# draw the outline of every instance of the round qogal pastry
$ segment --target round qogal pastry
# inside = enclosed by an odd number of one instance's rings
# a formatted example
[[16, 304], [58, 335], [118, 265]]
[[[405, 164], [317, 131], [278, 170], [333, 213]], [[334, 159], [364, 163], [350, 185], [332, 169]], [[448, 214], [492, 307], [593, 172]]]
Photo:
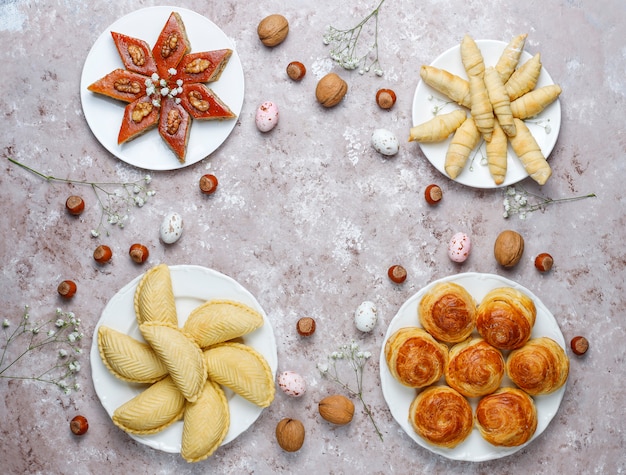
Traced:
[[[389, 324], [382, 345], [380, 360], [381, 389], [390, 411], [397, 424], [420, 446], [449, 459], [479, 462], [496, 459], [513, 454], [540, 436], [547, 427], [557, 412], [566, 389], [566, 384], [553, 393], [536, 398], [537, 428], [530, 440], [521, 446], [511, 447], [496, 447], [486, 442], [477, 430], [473, 430], [466, 440], [452, 449], [437, 447], [427, 442], [416, 433], [408, 420], [409, 408], [415, 397], [415, 390], [404, 386], [394, 378], [386, 364], [384, 348], [388, 339], [399, 329], [420, 324], [416, 320], [417, 308], [421, 299], [433, 286], [443, 282], [454, 282], [464, 287], [478, 303], [492, 289], [505, 286], [514, 287], [532, 298], [536, 306], [537, 316], [532, 332], [532, 338], [546, 336], [556, 341], [561, 347], [565, 349], [565, 340], [553, 315], [537, 296], [528, 289], [515, 282], [498, 275], [471, 272], [451, 275], [434, 281], [427, 285], [405, 301]], [[476, 399], [472, 398], [469, 403], [475, 411]]]

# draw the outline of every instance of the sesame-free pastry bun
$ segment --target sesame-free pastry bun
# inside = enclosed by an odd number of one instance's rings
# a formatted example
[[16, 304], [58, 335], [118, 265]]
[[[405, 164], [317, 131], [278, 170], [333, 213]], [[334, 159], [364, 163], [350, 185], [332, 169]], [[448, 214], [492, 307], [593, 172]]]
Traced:
[[140, 330], [145, 339], [167, 368], [174, 383], [186, 399], [191, 402], [195, 401], [203, 387], [206, 379], [206, 373], [202, 351], [191, 339], [176, 327], [158, 323], [152, 322], [140, 325]]
[[492, 290], [486, 294], [478, 306], [476, 321], [476, 327], [479, 334], [491, 345], [502, 350], [511, 350], [522, 347], [530, 338], [536, 318], [536, 308], [532, 299], [517, 289], [510, 287], [500, 287]]
[[116, 409], [112, 416], [112, 422], [127, 433], [138, 435], [145, 435], [157, 433], [179, 420], [183, 416], [185, 405], [185, 399], [174, 383], [172, 378], [168, 376], [152, 385]]
[[411, 404], [409, 410], [409, 419], [413, 428], [418, 435], [431, 444], [439, 447], [454, 448], [466, 439], [470, 434], [474, 425], [472, 410], [468, 400], [455, 390], [447, 386], [432, 386], [419, 393]]
[[264, 321], [263, 316], [252, 308], [242, 303], [228, 300], [211, 300], [193, 309], [183, 327], [186, 333], [192, 336], [198, 345], [203, 348], [240, 337], [252, 332], [263, 325]]
[[421, 388], [432, 384], [439, 380], [444, 373], [444, 369], [448, 360], [448, 347], [444, 344], [436, 341], [428, 332], [418, 327], [403, 327], [390, 336], [385, 345], [385, 356], [390, 373], [397, 381], [406, 386], [416, 388]]
[[158, 322], [178, 326], [178, 320], [171, 278], [170, 269], [166, 264], [160, 264], [153, 267], [146, 272], [139, 282], [135, 291], [134, 298], [134, 305], [137, 321], [139, 325], [149, 322]]
[[103, 363], [112, 374], [120, 380], [136, 383], [153, 383], [165, 377], [168, 371], [166, 367], [150, 346], [135, 339], [130, 336], [103, 325], [99, 327], [97, 336], [99, 353]]
[[201, 393], [194, 403], [187, 402], [184, 413], [181, 449], [181, 456], [188, 462], [197, 462], [208, 458], [220, 445], [228, 432], [230, 423], [230, 416], [228, 402], [223, 389], [215, 382], [207, 380]]
[[205, 350], [204, 356], [208, 377], [212, 380], [232, 390], [237, 394], [260, 407], [268, 407], [273, 400], [275, 393], [275, 386], [272, 371], [263, 355], [251, 347], [243, 344], [229, 342], [216, 345]]
[[481, 398], [477, 405], [475, 417], [476, 425], [483, 438], [492, 445], [508, 447], [520, 446], [530, 440], [536, 431], [537, 423], [537, 413], [533, 399], [526, 393], [516, 388], [504, 387], [494, 393]]
[[418, 319], [425, 330], [438, 340], [448, 343], [457, 343], [465, 340], [470, 336], [475, 327], [476, 311], [476, 302], [466, 289], [457, 283], [449, 282], [439, 282], [427, 291], [420, 301], [418, 308]]
[[522, 347], [511, 352], [507, 359], [506, 368], [509, 378], [521, 389], [531, 395], [536, 396], [550, 394], [563, 386], [568, 378], [569, 370], [569, 360], [563, 348], [555, 341], [548, 337], [533, 338]]
[[481, 338], [470, 338], [465, 341], [455, 345], [450, 349], [448, 362], [445, 368], [445, 378], [448, 385], [467, 397], [479, 397], [492, 393], [498, 389], [505, 374], [505, 361], [501, 351], [492, 346]]

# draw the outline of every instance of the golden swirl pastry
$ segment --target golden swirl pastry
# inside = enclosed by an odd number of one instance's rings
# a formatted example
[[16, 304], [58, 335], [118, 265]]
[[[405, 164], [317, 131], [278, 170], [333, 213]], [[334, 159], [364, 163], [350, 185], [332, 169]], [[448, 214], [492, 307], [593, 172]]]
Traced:
[[490, 395], [484, 397], [477, 403], [475, 419], [477, 427], [483, 438], [492, 445], [508, 447], [520, 446], [530, 440], [536, 430], [537, 424], [537, 413], [533, 399], [523, 391], [515, 388], [505, 387]]
[[418, 317], [423, 328], [439, 341], [450, 343], [457, 343], [467, 339], [475, 328], [476, 308], [476, 302], [466, 289], [460, 285], [452, 282], [443, 282], [435, 285], [423, 296], [418, 307]]
[[476, 326], [478, 333], [491, 345], [502, 350], [511, 350], [522, 347], [530, 338], [536, 317], [536, 308], [532, 299], [518, 290], [511, 287], [501, 287], [492, 290], [486, 294], [477, 309]]
[[419, 388], [427, 386], [439, 380], [443, 374], [448, 357], [448, 347], [438, 342], [424, 330], [418, 327], [406, 327], [398, 330], [387, 340], [385, 347], [385, 356], [390, 372], [397, 381], [408, 387]]
[[471, 338], [463, 342], [456, 344], [450, 349], [448, 363], [445, 368], [445, 376], [447, 384], [466, 397], [479, 397], [492, 393], [498, 389], [505, 373], [505, 361], [501, 352], [481, 338]]
[[506, 368], [509, 378], [520, 388], [529, 394], [535, 396], [549, 394], [555, 391], [564, 385], [568, 377], [569, 369], [569, 360], [563, 348], [555, 341], [547, 337], [533, 338], [521, 348], [511, 352], [507, 359]]
[[447, 386], [433, 386], [421, 392], [412, 402], [409, 409], [409, 421], [418, 435], [428, 442], [439, 447], [452, 448], [464, 441], [472, 431], [473, 425], [473, 416], [471, 407], [467, 399], [455, 390]]

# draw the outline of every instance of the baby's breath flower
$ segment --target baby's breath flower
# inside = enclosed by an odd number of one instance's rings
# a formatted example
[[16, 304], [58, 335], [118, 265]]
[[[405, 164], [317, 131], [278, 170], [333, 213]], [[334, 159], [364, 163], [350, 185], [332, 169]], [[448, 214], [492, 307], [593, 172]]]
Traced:
[[[64, 364], [54, 363], [49, 366], [44, 362], [37, 362], [28, 366], [21, 364], [33, 358], [46, 358], [43, 349], [51, 346], [57, 358], [66, 358], [69, 354], [69, 350], [73, 350], [78, 355], [82, 353], [78, 343], [84, 336], [79, 329], [80, 320], [76, 318], [72, 312], [65, 312], [58, 307], [54, 312], [53, 317], [41, 323], [30, 322], [29, 306], [25, 306], [23, 317], [17, 328], [11, 332], [7, 332], [4, 346], [0, 348], [0, 378], [29, 380], [57, 385], [64, 393], [69, 394], [75, 382], [76, 374], [81, 368], [80, 361], [76, 358], [69, 363]], [[9, 357], [12, 353], [8, 351], [10, 346], [20, 344], [24, 346], [11, 361]], [[38, 368], [33, 374], [28, 368]], [[9, 326], [2, 324], [5, 328]]]
[[6, 319], [4, 319], [2, 324], [3, 328], [7, 328], [11, 325], [10, 324], [9, 320], [5, 318]]
[[[358, 397], [364, 409], [371, 421], [377, 434], [382, 441], [383, 437], [373, 417], [371, 410], [364, 400], [363, 395], [363, 373], [366, 362], [371, 356], [370, 351], [361, 351], [358, 343], [353, 341], [349, 344], [345, 344], [339, 347], [339, 351], [333, 351], [328, 356], [328, 363], [318, 363], [317, 367], [323, 377], [327, 377], [347, 391], [352, 397]], [[341, 379], [337, 365], [337, 360], [345, 360], [354, 373], [356, 388], [352, 387]]]
[[[573, 201], [596, 196], [594, 193], [580, 196], [566, 198], [556, 199], [547, 198], [530, 192], [525, 189], [520, 185], [515, 186], [509, 186], [504, 190], [503, 209], [504, 207], [503, 217], [506, 219], [514, 215], [518, 215], [519, 219], [523, 220], [527, 219], [532, 212], [539, 210], [544, 210], [547, 205], [560, 202]], [[529, 203], [528, 196], [536, 198], [535, 203]]]
[[[101, 234], [101, 229], [105, 221], [111, 225], [123, 228], [125, 225], [123, 221], [127, 217], [127, 213], [132, 206], [143, 207], [149, 197], [154, 196], [154, 190], [146, 189], [153, 178], [148, 174], [139, 179], [134, 181], [112, 182], [101, 182], [67, 179], [44, 174], [26, 165], [11, 158], [7, 157], [10, 162], [50, 182], [60, 182], [81, 185], [87, 185], [91, 187], [101, 208], [100, 222], [96, 228], [90, 230], [91, 237], [98, 238]], [[158, 77], [152, 81], [158, 82]]]
[[[378, 76], [382, 76], [383, 72], [379, 62], [378, 39], [378, 15], [381, 7], [385, 0], [380, 0], [379, 5], [354, 27], [349, 29], [338, 29], [332, 26], [328, 26], [327, 30], [322, 39], [325, 45], [331, 45], [330, 58], [346, 70], [352, 70], [357, 69], [360, 65], [359, 74], [363, 74], [373, 68], [374, 73]], [[374, 29], [374, 37], [373, 42], [364, 54], [356, 50], [364, 26], [373, 17], [375, 22]], [[368, 58], [370, 61], [368, 65]]]

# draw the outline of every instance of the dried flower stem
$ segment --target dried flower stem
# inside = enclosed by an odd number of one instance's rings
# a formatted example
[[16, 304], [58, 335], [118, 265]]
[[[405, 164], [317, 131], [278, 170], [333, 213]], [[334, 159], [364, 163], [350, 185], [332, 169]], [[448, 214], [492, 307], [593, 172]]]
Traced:
[[[151, 175], [145, 175], [142, 179], [131, 182], [99, 182], [84, 180], [79, 180], [64, 178], [59, 178], [52, 175], [47, 175], [24, 164], [10, 157], [5, 157], [12, 163], [40, 177], [49, 182], [60, 182], [72, 184], [90, 186], [93, 191], [101, 210], [100, 220], [97, 228], [91, 231], [92, 237], [99, 237], [106, 215], [108, 223], [123, 228], [128, 217], [128, 213], [131, 206], [142, 207], [148, 198], [155, 195], [156, 191], [146, 189], [151, 180]], [[106, 188], [108, 187], [116, 187], [113, 191]], [[120, 187], [123, 191], [122, 195], [119, 191]]]
[[[377, 76], [383, 76], [383, 71], [379, 63], [378, 40], [378, 15], [381, 7], [385, 0], [381, 0], [377, 7], [366, 16], [362, 21], [352, 28], [346, 29], [340, 29], [330, 26], [323, 38], [326, 45], [332, 45], [330, 57], [345, 69], [352, 70], [362, 65], [359, 71], [360, 75], [367, 71], [368, 73], [372, 67]], [[375, 22], [374, 31], [374, 40], [372, 44], [364, 55], [360, 56], [357, 50], [358, 42], [364, 26], [373, 17]], [[367, 57], [373, 51], [375, 56], [371, 63], [367, 65]]]
[[[55, 317], [41, 324], [35, 324], [30, 321], [29, 307], [25, 306], [24, 313], [19, 323], [10, 334], [8, 330], [12, 323], [8, 319], [4, 319], [2, 326], [6, 340], [0, 356], [0, 379], [8, 379], [29, 380], [56, 385], [68, 394], [73, 390], [79, 389], [79, 385], [75, 383], [76, 375], [80, 368], [80, 363], [75, 359], [69, 358], [69, 353], [82, 354], [79, 343], [83, 336], [79, 330], [80, 320], [76, 318], [72, 312], [64, 312], [60, 309], [56, 310]], [[18, 372], [9, 375], [8, 370], [15, 370], [19, 362], [23, 360], [34, 351], [53, 344], [58, 350], [56, 363], [49, 367], [45, 365], [38, 366], [45, 369], [41, 372], [29, 375], [23, 375]], [[25, 348], [10, 361], [7, 360], [9, 347], [20, 339], [25, 342]], [[66, 350], [64, 346], [68, 348], [70, 352]]]
[[[574, 201], [589, 198], [596, 197], [596, 193], [591, 193], [584, 195], [555, 199], [539, 195], [528, 191], [520, 185], [510, 186], [506, 188], [504, 202], [503, 200], [504, 210], [503, 217], [507, 218], [517, 213], [521, 219], [526, 219], [527, 214], [538, 210], [542, 210], [547, 206], [551, 204]], [[527, 199], [528, 195], [537, 198], [539, 201], [535, 203], [529, 204]]]
[[[372, 355], [368, 352], [363, 352], [359, 350], [359, 345], [353, 342], [351, 345], [344, 345], [337, 351], [332, 353], [329, 357], [330, 366], [318, 364], [318, 368], [323, 376], [328, 378], [348, 392], [353, 397], [357, 397], [360, 401], [364, 410], [368, 416], [379, 438], [383, 441], [383, 436], [378, 427], [374, 419], [373, 414], [370, 408], [363, 398], [363, 372], [366, 362]], [[345, 382], [340, 378], [337, 366], [337, 360], [346, 360], [353, 371], [357, 389], [355, 389]]]

